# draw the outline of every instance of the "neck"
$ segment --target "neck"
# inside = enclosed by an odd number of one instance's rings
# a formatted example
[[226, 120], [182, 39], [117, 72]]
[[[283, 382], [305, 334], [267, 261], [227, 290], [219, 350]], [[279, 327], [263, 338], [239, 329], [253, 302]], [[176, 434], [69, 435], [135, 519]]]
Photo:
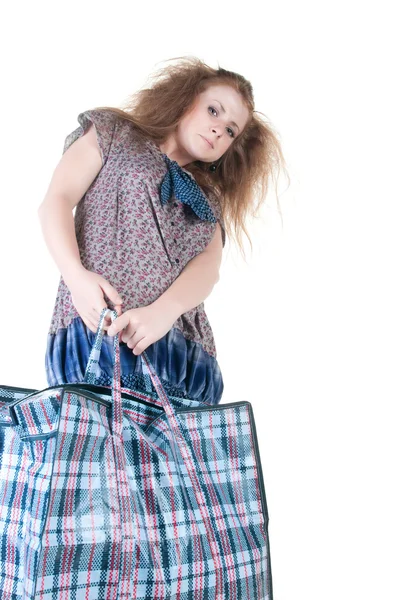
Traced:
[[172, 160], [178, 163], [179, 166], [183, 167], [191, 162], [192, 162], [192, 157], [185, 152], [180, 149], [177, 144], [175, 138], [170, 136], [166, 141], [162, 143], [158, 146], [161, 152], [165, 154]]

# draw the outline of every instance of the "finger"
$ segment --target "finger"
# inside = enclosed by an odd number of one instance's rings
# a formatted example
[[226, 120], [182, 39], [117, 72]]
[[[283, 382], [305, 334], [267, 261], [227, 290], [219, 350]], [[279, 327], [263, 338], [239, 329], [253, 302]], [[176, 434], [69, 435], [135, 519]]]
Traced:
[[135, 333], [132, 329], [131, 323], [127, 323], [129, 324], [122, 330], [121, 331], [119, 335], [119, 340], [125, 342], [123, 343], [129, 344], [130, 342], [130, 347], [133, 347], [133, 344], [131, 343], [136, 332]]
[[137, 355], [137, 356], [142, 354], [142, 353], [146, 348], [149, 344], [148, 345], [145, 341], [145, 338], [142, 338], [135, 346], [133, 349], [133, 354]]
[[[99, 313], [97, 308], [93, 307], [88, 313], [86, 317], [88, 322], [89, 322], [91, 327], [90, 328], [95, 334], [97, 333], [100, 321]], [[103, 330], [105, 327], [103, 323], [103, 325]], [[106, 317], [105, 317], [104, 322], [105, 324], [105, 321]]]
[[88, 316], [88, 317], [90, 320], [94, 325], [97, 331], [99, 325], [100, 319], [100, 313], [96, 307], [94, 307], [89, 311]]
[[134, 352], [134, 350], [138, 343], [141, 343], [145, 338], [145, 336], [141, 334], [138, 333], [138, 331], [136, 331], [133, 336], [132, 335], [128, 341], [128, 345]]
[[[103, 306], [99, 308], [97, 307], [93, 307], [93, 309], [90, 314], [96, 323], [97, 330], [100, 322], [101, 314], [105, 308], [108, 308], [106, 304], [103, 305]], [[112, 320], [108, 312], [103, 319], [103, 323], [102, 330], [107, 331], [112, 322]]]
[[110, 326], [112, 322], [112, 319], [108, 316], [106, 317], [105, 318], [103, 324], [103, 328], [106, 332]]
[[131, 325], [131, 323], [127, 328], [124, 334], [126, 339], [125, 338], [126, 343], [130, 349], [133, 349], [134, 347], [138, 342], [137, 331], [133, 331]]
[[[122, 315], [122, 310], [121, 305], [115, 305], [114, 309], [112, 310], [115, 310], [118, 316], [117, 318]], [[111, 317], [107, 315], [106, 320], [107, 329], [109, 329], [109, 328], [112, 323], [113, 322]]]
[[[95, 315], [95, 319], [98, 319], [101, 315], [104, 310], [104, 309], [109, 308], [105, 305], [104, 305], [100, 307], [93, 307], [92, 311], [89, 313], [94, 317]], [[108, 312], [105, 317], [104, 321], [108, 319], [109, 321], [110, 317]]]
[[125, 313], [115, 319], [112, 323], [108, 329], [108, 335], [113, 336], [114, 336], [125, 328], [129, 321], [129, 317], [127, 313]]
[[98, 327], [89, 319], [87, 318], [83, 319], [83, 320], [88, 329], [94, 333], [95, 335], [97, 332]]

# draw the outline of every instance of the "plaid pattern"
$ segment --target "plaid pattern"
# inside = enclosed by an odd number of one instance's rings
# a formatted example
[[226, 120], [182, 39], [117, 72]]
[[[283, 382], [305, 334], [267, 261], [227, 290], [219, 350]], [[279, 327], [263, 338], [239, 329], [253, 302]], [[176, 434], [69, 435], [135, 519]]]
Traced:
[[196, 181], [192, 174], [188, 173], [180, 167], [176, 161], [172, 160], [165, 153], [161, 153], [168, 166], [168, 170], [160, 186], [160, 193], [161, 203], [164, 204], [170, 200], [173, 196], [182, 202], [190, 206], [195, 213], [199, 218], [213, 222], [218, 222], [214, 214], [205, 195]]
[[[108, 309], [104, 309], [83, 382], [52, 387], [40, 391], [0, 386], [0, 585], [2, 600], [143, 599], [204, 600], [273, 600], [268, 531], [268, 515], [252, 407], [245, 401], [213, 406], [194, 401], [168, 398], [145, 352], [141, 355], [145, 369], [157, 391], [157, 395], [121, 390], [118, 335], [114, 337], [115, 364], [113, 385], [111, 390], [93, 384], [102, 342], [102, 323]], [[110, 311], [114, 320], [117, 311]]]

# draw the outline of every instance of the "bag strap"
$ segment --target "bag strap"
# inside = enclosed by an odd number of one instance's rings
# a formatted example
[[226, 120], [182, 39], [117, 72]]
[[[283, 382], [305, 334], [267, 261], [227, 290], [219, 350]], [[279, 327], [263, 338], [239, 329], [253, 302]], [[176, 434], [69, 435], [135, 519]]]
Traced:
[[[113, 338], [113, 353], [114, 357], [112, 385], [112, 430], [115, 435], [122, 436], [122, 423], [123, 417], [121, 391], [121, 378], [120, 355], [119, 332]], [[147, 372], [151, 378], [162, 407], [172, 428], [177, 440], [183, 441], [175, 410], [166, 393], [146, 352], [144, 351], [140, 354], [143, 365], [143, 372]], [[102, 347], [104, 332], [104, 321], [108, 312], [112, 321], [119, 317], [116, 311], [105, 307], [101, 313], [99, 322], [94, 342], [89, 357], [84, 377], [83, 382], [93, 384], [98, 376], [99, 372], [99, 359]]]
[[[180, 468], [181, 458], [192, 484], [192, 492], [195, 496], [197, 506], [201, 514], [206, 531], [211, 554], [215, 565], [219, 565], [222, 554], [221, 540], [216, 536], [212, 522], [211, 513], [217, 514], [217, 493], [207, 472], [208, 464], [200, 465], [200, 470], [209, 488], [209, 492], [214, 500], [211, 512], [200, 481], [197, 470], [197, 457], [193, 455], [191, 450], [181, 431], [175, 410], [166, 393], [147, 354], [144, 350], [140, 355], [143, 362], [143, 370], [147, 370], [155, 388], [159, 399], [164, 410], [174, 439], [170, 445], [176, 462], [178, 475], [181, 479], [181, 488], [185, 496], [188, 508], [191, 513], [191, 504], [185, 488], [184, 477]], [[120, 438], [122, 444], [122, 426], [123, 414], [121, 393], [119, 333], [117, 333], [113, 340], [114, 358], [112, 393], [112, 433]], [[98, 366], [98, 361], [101, 349], [104, 332], [103, 327], [105, 317], [109, 311], [112, 322], [118, 317], [117, 313], [114, 309], [104, 308], [101, 313], [99, 324], [94, 342], [89, 358], [84, 378], [85, 382], [94, 383], [95, 377], [95, 370]], [[195, 545], [195, 555], [194, 560], [204, 559], [202, 546]], [[137, 423], [131, 422], [132, 426], [152, 445], [150, 441]], [[191, 520], [195, 535], [199, 535], [199, 531], [194, 514]], [[180, 456], [177, 456], [174, 442], [176, 442], [180, 451]]]
[[[146, 369], [153, 383], [162, 406], [165, 412], [174, 440], [171, 440], [171, 446], [177, 466], [181, 464], [181, 458], [192, 484], [192, 489], [204, 523], [211, 552], [216, 564], [220, 559], [222, 550], [217, 539], [212, 525], [209, 507], [198, 477], [197, 468], [197, 457], [193, 456], [192, 452], [183, 435], [174, 409], [164, 389], [146, 352], [142, 351], [141, 356], [143, 363], [143, 370]], [[113, 345], [114, 357], [112, 393], [112, 434], [122, 439], [122, 428], [123, 414], [121, 392], [119, 332], [114, 337]], [[98, 362], [104, 334], [103, 325], [105, 317], [109, 311], [112, 322], [118, 317], [117, 313], [114, 309], [104, 308], [101, 313], [98, 328], [85, 373], [84, 382], [95, 383], [95, 370], [98, 366]], [[178, 474], [182, 479], [181, 489], [186, 496], [187, 506], [191, 505], [186, 491], [182, 473], [178, 467]], [[145, 433], [137, 423], [131, 422], [132, 426], [150, 443]], [[180, 451], [180, 458], [177, 454], [174, 442], [176, 442]], [[206, 465], [202, 465], [200, 470], [206, 475]], [[204, 475], [207, 480], [207, 484], [212, 487], [211, 479]], [[198, 534], [195, 518], [193, 518], [192, 523]], [[213, 499], [218, 496], [212, 489]], [[202, 548], [197, 548], [198, 553], [202, 552]]]

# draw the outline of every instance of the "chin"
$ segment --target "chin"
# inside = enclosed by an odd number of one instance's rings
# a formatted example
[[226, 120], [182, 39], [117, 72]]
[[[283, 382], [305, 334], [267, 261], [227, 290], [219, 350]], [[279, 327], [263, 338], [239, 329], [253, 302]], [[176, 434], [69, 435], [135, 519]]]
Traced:
[[[208, 145], [208, 143], [199, 134], [198, 145], [197, 143], [199, 155], [202, 157], [198, 160], [202, 160], [205, 162], [212, 162], [214, 159], [209, 155], [214, 152], [214, 149]], [[204, 152], [204, 148], [207, 148], [207, 152], [206, 149]]]
[[190, 162], [199, 161], [208, 162], [208, 158], [201, 155], [201, 153], [191, 151], [188, 153], [190, 157], [191, 157]]

